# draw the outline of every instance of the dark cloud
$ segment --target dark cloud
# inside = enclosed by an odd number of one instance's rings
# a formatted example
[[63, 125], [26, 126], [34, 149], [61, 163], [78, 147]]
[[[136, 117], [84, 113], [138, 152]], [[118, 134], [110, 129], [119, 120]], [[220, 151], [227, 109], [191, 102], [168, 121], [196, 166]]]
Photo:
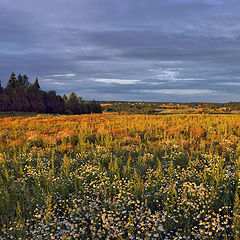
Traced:
[[68, 94], [73, 91], [88, 99], [170, 101], [240, 101], [239, 93], [240, 89], [240, 70], [239, 66], [240, 54], [240, 34], [239, 17], [240, 2], [236, 0], [129, 0], [120, 1], [98, 0], [54, 0], [50, 1], [44, 0], [29, 1], [25, 0], [0, 0], [0, 78], [5, 85], [12, 71], [29, 75], [31, 79], [38, 76], [40, 80], [41, 87], [46, 90], [56, 89], [59, 94]]

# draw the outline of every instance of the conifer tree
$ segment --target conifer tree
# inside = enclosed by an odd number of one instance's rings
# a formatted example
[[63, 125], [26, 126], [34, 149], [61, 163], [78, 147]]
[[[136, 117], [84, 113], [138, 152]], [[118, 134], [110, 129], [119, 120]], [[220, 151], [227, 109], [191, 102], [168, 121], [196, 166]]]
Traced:
[[0, 81], [0, 111], [16, 111], [46, 113], [63, 113], [78, 114], [82, 114], [102, 112], [101, 106], [95, 102], [84, 102], [81, 97], [77, 97], [75, 93], [70, 94], [69, 98], [65, 95], [62, 97], [56, 94], [56, 91], [54, 90], [47, 92], [41, 90], [39, 83], [38, 78], [36, 78], [33, 84], [30, 84], [27, 76], [19, 74], [17, 78], [16, 77], [14, 71], [11, 75], [7, 85], [5, 88], [2, 88]]
[[65, 104], [66, 104], [68, 100], [66, 95], [64, 93], [63, 98]]
[[13, 71], [8, 82], [8, 86], [14, 88], [15, 86], [16, 81], [16, 77], [14, 72]]
[[3, 87], [1, 85], [1, 79], [0, 82], [0, 94], [4, 93], [3, 92]]
[[74, 92], [70, 94], [69, 97], [69, 101], [72, 102], [76, 100], [77, 98], [76, 94]]
[[29, 78], [25, 75], [23, 75], [23, 84], [25, 88], [25, 89], [29, 88], [30, 83], [29, 82]]
[[29, 83], [21, 74], [19, 74], [15, 84], [16, 98], [15, 104], [16, 106], [16, 111], [25, 111], [23, 112], [29, 111], [30, 105], [27, 95], [27, 87]]
[[40, 86], [38, 80], [38, 78], [36, 78], [33, 85], [34, 90], [40, 90]]

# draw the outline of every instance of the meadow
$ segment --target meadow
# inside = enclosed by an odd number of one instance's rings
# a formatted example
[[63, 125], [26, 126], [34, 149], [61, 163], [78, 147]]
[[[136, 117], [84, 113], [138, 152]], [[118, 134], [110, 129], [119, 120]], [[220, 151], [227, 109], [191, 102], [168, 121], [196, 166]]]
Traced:
[[40, 115], [0, 117], [0, 239], [236, 239], [240, 239], [240, 204], [239, 200], [240, 190], [240, 115], [210, 115], [206, 114], [158, 115], [134, 115], [96, 114], [76, 116]]

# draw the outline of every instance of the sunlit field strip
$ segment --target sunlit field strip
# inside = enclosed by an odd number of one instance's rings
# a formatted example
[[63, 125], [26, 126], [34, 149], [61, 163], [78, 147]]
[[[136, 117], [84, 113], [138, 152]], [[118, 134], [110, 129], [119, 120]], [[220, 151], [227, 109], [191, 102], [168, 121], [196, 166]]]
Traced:
[[240, 221], [239, 187], [240, 167], [239, 157], [240, 153], [240, 115], [165, 115], [165, 116], [101, 114], [100, 115], [62, 116], [40, 115], [23, 117], [0, 117], [0, 234], [3, 238], [42, 239], [179, 239], [239, 239]]

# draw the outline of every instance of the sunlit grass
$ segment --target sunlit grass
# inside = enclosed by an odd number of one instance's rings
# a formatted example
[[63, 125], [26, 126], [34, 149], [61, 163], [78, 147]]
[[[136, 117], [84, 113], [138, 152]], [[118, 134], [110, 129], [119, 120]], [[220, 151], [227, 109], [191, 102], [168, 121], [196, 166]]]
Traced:
[[240, 211], [239, 197], [240, 177], [240, 141], [240, 115], [173, 115], [159, 116], [137, 115], [103, 115], [63, 116], [39, 115], [0, 118], [0, 237], [9, 239], [114, 239], [239, 239]]

